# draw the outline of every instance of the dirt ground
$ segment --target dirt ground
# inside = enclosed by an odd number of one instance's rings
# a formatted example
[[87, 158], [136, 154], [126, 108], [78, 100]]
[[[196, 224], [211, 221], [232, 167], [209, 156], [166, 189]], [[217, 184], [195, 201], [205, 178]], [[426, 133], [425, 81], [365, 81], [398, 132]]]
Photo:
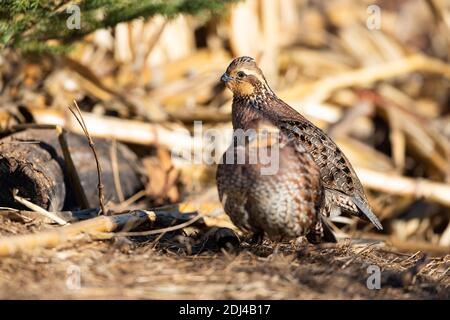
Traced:
[[[244, 239], [236, 252], [225, 251], [180, 234], [141, 240], [116, 237], [112, 240], [92, 241], [81, 239], [75, 243], [69, 243], [54, 249], [42, 249], [33, 253], [0, 258], [0, 299], [200, 299], [450, 299], [450, 256], [439, 257], [426, 256], [421, 253], [411, 254], [394, 253], [370, 244], [353, 245], [348, 240], [336, 245], [278, 244], [266, 241], [261, 245], [248, 244]], [[0, 216], [1, 235], [23, 232], [28, 227], [28, 232], [49, 227], [15, 222]], [[370, 275], [368, 268], [372, 265], [378, 266], [381, 271], [380, 289], [368, 289], [367, 280]]]

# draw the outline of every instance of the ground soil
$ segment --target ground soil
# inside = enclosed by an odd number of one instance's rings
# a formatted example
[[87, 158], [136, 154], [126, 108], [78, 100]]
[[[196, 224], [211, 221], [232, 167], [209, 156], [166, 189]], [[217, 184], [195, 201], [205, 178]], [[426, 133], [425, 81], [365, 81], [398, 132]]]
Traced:
[[[42, 249], [30, 253], [0, 258], [0, 299], [58, 299], [62, 298], [89, 299], [260, 299], [450, 299], [450, 257], [430, 257], [421, 253], [411, 254], [394, 253], [371, 245], [355, 246], [346, 241], [336, 245], [278, 244], [266, 240], [262, 245], [250, 244], [243, 240], [237, 251], [231, 252], [208, 246], [199, 249], [191, 246], [192, 238], [179, 234], [137, 241], [129, 238], [116, 238], [112, 240], [90, 241], [86, 238], [51, 249]], [[9, 235], [13, 233], [32, 232], [49, 227], [32, 223], [14, 222], [0, 216], [0, 235]], [[379, 266], [381, 271], [381, 289], [371, 289], [367, 288], [368, 268], [372, 265]]]

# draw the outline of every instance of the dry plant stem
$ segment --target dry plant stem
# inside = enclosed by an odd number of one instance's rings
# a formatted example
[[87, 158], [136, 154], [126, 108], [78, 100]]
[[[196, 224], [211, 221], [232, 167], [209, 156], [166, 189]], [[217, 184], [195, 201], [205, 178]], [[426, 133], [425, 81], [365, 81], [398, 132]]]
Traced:
[[446, 228], [442, 234], [440, 239], [439, 244], [443, 246], [450, 246], [450, 222], [449, 222]]
[[[12, 255], [17, 252], [25, 252], [44, 247], [50, 248], [69, 241], [75, 241], [86, 238], [77, 237], [83, 233], [93, 236], [90, 240], [111, 238], [116, 230], [131, 230], [147, 222], [154, 224], [170, 225], [175, 221], [184, 221], [183, 223], [172, 227], [155, 230], [152, 234], [156, 233], [167, 232], [183, 228], [194, 223], [201, 218], [196, 213], [180, 213], [177, 208], [172, 211], [155, 211], [139, 210], [112, 216], [100, 216], [90, 217], [95, 213], [86, 212], [95, 210], [96, 209], [82, 210], [85, 212], [66, 212], [66, 216], [75, 221], [82, 219], [82, 222], [76, 222], [68, 226], [38, 233], [25, 235], [11, 236], [0, 238], [0, 256]], [[118, 235], [123, 236], [127, 232], [123, 232]], [[63, 215], [63, 212], [57, 214]], [[134, 235], [133, 232], [128, 234]]]
[[119, 232], [112, 235], [113, 236], [145, 236], [163, 233], [165, 233], [177, 230], [184, 228], [194, 223], [203, 217], [202, 215], [198, 215], [188, 221], [184, 222], [184, 223], [173, 226], [155, 230], [144, 231], [140, 232]]
[[[119, 141], [144, 145], [154, 144], [166, 146], [170, 150], [180, 151], [191, 150], [193, 143], [193, 139], [187, 130], [181, 126], [171, 130], [160, 124], [146, 123], [136, 120], [118, 119], [114, 117], [106, 116], [101, 116], [86, 112], [83, 112], [83, 118], [89, 129], [89, 133], [94, 137], [111, 139], [115, 139]], [[44, 124], [55, 124], [60, 125], [69, 130], [79, 133], [83, 132], [77, 122], [63, 112], [36, 108], [28, 108], [32, 114], [35, 121]]]
[[13, 196], [15, 200], [25, 206], [31, 210], [44, 216], [59, 224], [60, 225], [67, 225], [68, 223], [56, 215], [40, 207], [21, 197], [15, 194]]
[[[428, 5], [436, 20], [434, 21], [440, 22], [441, 20], [444, 25], [445, 25], [449, 32], [450, 32], [450, 13], [439, 5], [436, 0], [427, 0], [424, 2]], [[450, 39], [450, 36], [447, 32], [447, 38]], [[445, 1], [442, 2], [445, 3]]]
[[380, 235], [382, 234], [362, 233], [356, 232], [353, 236], [363, 239], [380, 240], [384, 241], [387, 245], [393, 247], [396, 251], [409, 252], [416, 252], [418, 251], [430, 253], [438, 255], [445, 255], [450, 254], [450, 247], [446, 246], [443, 246], [422, 241], [406, 240], [402, 240], [392, 236]]
[[280, 95], [286, 98], [291, 96], [296, 97], [302, 95], [305, 100], [318, 103], [327, 99], [335, 90], [356, 85], [358, 86], [369, 85], [377, 81], [392, 78], [416, 71], [430, 72], [440, 74], [447, 78], [450, 78], [450, 65], [437, 59], [431, 58], [421, 54], [415, 54], [410, 56], [383, 64], [350, 71], [335, 75], [323, 78], [309, 85], [302, 83], [296, 86], [290, 88]]
[[373, 243], [369, 244], [361, 250], [354, 255], [354, 257], [349, 260], [342, 265], [341, 268], [344, 269], [360, 256], [361, 256], [361, 254], [371, 249], [377, 243]]
[[79, 234], [84, 233], [91, 235], [95, 235], [101, 233], [113, 232], [126, 226], [131, 226], [135, 227], [146, 222], [154, 222], [156, 219], [156, 213], [140, 210], [132, 213], [110, 216], [100, 216], [84, 221], [76, 223], [49, 231], [46, 231], [34, 234], [12, 236], [0, 238], [0, 256], [4, 256], [11, 255], [18, 252], [26, 252], [41, 247], [45, 247], [50, 248], [71, 240], [76, 241]]
[[54, 124], [47, 124], [41, 123], [43, 124], [37, 123], [23, 123], [19, 124], [16, 124], [12, 126], [11, 125], [11, 130], [14, 131], [18, 131], [24, 129], [31, 129], [29, 128], [36, 129], [57, 129], [58, 125]]
[[[160, 38], [169, 20], [165, 20], [159, 27], [157, 31], [148, 39], [147, 37], [146, 41], [143, 44], [145, 52], [143, 53], [141, 58], [136, 60], [134, 64], [134, 70], [138, 71], [142, 69], [145, 62], [145, 58], [142, 58], [144, 57], [148, 57], [149, 53], [150, 54]], [[139, 47], [137, 50], [139, 54]], [[137, 53], [136, 56], [140, 56]]]
[[406, 139], [405, 134], [402, 130], [400, 123], [401, 115], [395, 109], [391, 108], [386, 108], [388, 118], [388, 122], [391, 129], [390, 132], [390, 140], [393, 160], [396, 168], [399, 173], [402, 172], [405, 165], [406, 149]]
[[65, 132], [60, 126], [56, 126], [56, 130], [58, 135], [58, 139], [65, 161], [70, 183], [75, 192], [75, 197], [80, 208], [85, 209], [89, 208], [90, 206], [83, 188], [80, 181], [79, 176], [73, 161], [71, 154], [69, 150]]
[[[4, 216], [8, 218], [12, 216], [12, 217], [19, 216], [27, 220], [42, 223], [49, 223], [49, 218], [35, 211], [25, 210], [20, 210], [12, 208], [4, 207], [0, 207], [0, 215]], [[78, 220], [74, 220], [70, 214], [71, 212], [64, 211], [66, 212], [54, 212], [52, 213], [68, 223], [75, 222]]]
[[115, 208], [115, 210], [119, 212], [126, 209], [128, 207], [133, 204], [138, 200], [146, 195], [146, 194], [145, 190], [140, 190], [129, 198], [118, 204]]
[[361, 168], [356, 168], [356, 171], [364, 186], [375, 190], [398, 195], [412, 197], [418, 199], [423, 198], [437, 202], [446, 206], [450, 207], [450, 185], [441, 183], [433, 182], [423, 179], [416, 179], [392, 175]]
[[[174, 222], [181, 223], [189, 221], [194, 217], [197, 216], [197, 212], [179, 212], [178, 207], [170, 210], [161, 210], [158, 208], [153, 208], [146, 210], [130, 210], [118, 213], [117, 215], [122, 214], [129, 214], [141, 211], [146, 211], [149, 215], [152, 211], [156, 216], [155, 226], [156, 225], [163, 227], [173, 226]], [[100, 209], [96, 208], [90, 208], [90, 209], [74, 211], [66, 211], [54, 212], [52, 213], [68, 223], [76, 223], [78, 222], [96, 218]], [[47, 223], [49, 219], [41, 214], [34, 211], [28, 211], [5, 208], [0, 208], [0, 215], [3, 215], [7, 217], [11, 214], [15, 215], [19, 214], [24, 217], [31, 220], [40, 222]], [[204, 226], [204, 222], [201, 221], [195, 224], [200, 228]]]
[[120, 202], [123, 202], [125, 199], [123, 193], [122, 186], [121, 188], [120, 174], [118, 165], [117, 154], [117, 144], [116, 140], [112, 140], [111, 150], [110, 154], [111, 158], [111, 163], [114, 180], [114, 183], [117, 194]]
[[[439, 170], [447, 177], [450, 173], [450, 168], [447, 160], [450, 155], [450, 148], [447, 139], [444, 138], [429, 125], [428, 121], [413, 113], [406, 107], [409, 103], [399, 103], [394, 100], [396, 92], [394, 88], [384, 85], [380, 90], [380, 95], [375, 94], [373, 97], [379, 106], [384, 109], [388, 117], [394, 116], [398, 119], [394, 121], [389, 121], [389, 123], [396, 122], [397, 130], [391, 125], [391, 132], [399, 131], [403, 136], [403, 149], [407, 146], [415, 151], [421, 157]], [[394, 153], [401, 151], [402, 145], [393, 145], [392, 148]]]
[[266, 77], [268, 78], [270, 83], [277, 84], [278, 64], [273, 62], [278, 61], [279, 47], [279, 32], [280, 32], [278, 15], [279, 17], [279, 3], [271, 0], [265, 0], [261, 1], [261, 8], [263, 35], [265, 45], [265, 49], [261, 59], [261, 64], [266, 73]]
[[102, 182], [101, 177], [102, 172], [101, 167], [95, 147], [95, 145], [90, 135], [84, 120], [83, 116], [79, 107], [76, 101], [74, 99], [74, 103], [76, 111], [69, 107], [69, 109], [72, 113], [80, 125], [88, 141], [90, 147], [93, 153], [96, 162], [98, 179], [98, 190], [99, 202], [102, 214], [105, 215], [107, 214], [104, 203], [104, 199], [103, 186]]

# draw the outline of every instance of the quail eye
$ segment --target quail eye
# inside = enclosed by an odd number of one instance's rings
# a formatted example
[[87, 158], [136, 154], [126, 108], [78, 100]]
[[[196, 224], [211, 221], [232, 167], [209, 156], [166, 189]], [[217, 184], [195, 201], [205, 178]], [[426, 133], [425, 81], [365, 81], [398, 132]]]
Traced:
[[240, 72], [237, 72], [237, 77], [240, 78], [244, 78], [246, 74], [242, 71], [238, 71]]

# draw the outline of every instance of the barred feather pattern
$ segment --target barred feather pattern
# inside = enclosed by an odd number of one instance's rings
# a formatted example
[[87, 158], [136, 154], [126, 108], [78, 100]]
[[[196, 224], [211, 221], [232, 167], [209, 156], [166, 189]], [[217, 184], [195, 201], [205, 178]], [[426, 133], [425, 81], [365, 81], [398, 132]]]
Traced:
[[[319, 170], [310, 155], [303, 152], [299, 152], [292, 142], [279, 146], [279, 168], [275, 175], [265, 175], [261, 174], [262, 163], [250, 164], [227, 164], [224, 157], [223, 163], [219, 164], [216, 175], [219, 197], [223, 204], [225, 212], [229, 215], [233, 223], [243, 230], [258, 233], [263, 233], [274, 239], [285, 239], [296, 238], [308, 234], [314, 227], [318, 220], [318, 216], [323, 203], [323, 189], [321, 183]], [[240, 146], [231, 146], [227, 151], [236, 155]]]

